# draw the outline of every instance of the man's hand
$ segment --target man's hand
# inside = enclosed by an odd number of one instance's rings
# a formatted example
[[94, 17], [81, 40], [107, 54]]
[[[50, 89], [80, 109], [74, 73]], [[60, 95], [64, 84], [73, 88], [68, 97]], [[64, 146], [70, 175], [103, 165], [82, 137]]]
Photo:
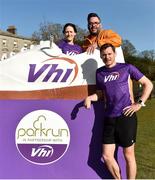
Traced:
[[94, 53], [95, 49], [98, 47], [97, 44], [98, 43], [93, 43], [95, 44], [90, 45], [87, 49], [86, 51], [88, 55], [89, 53], [89, 55]]
[[126, 116], [132, 116], [133, 114], [134, 113], [138, 111], [139, 109], [140, 111], [141, 105], [137, 103], [133, 103], [132, 105], [128, 106], [123, 109], [123, 114]]
[[90, 109], [91, 107], [91, 102], [90, 97], [87, 97], [84, 102], [84, 107], [85, 105], [86, 109]]
[[[84, 101], [84, 105], [87, 109], [90, 109], [91, 108], [91, 101], [97, 101], [98, 100], [98, 95], [100, 93], [100, 91], [97, 91], [98, 92], [89, 96], [85, 99], [85, 101]], [[97, 93], [98, 93], [98, 94]]]

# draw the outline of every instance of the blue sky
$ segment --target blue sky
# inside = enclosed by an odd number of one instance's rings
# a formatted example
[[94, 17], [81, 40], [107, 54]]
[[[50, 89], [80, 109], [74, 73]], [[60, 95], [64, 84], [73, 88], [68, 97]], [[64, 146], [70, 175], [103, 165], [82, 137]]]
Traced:
[[74, 23], [84, 29], [88, 28], [86, 19], [88, 13], [92, 12], [96, 12], [100, 16], [102, 20], [102, 24], [104, 29], [112, 29], [121, 35], [123, 39], [128, 39], [135, 47], [139, 51], [155, 49], [155, 0], [0, 0], [0, 30], [6, 30], [9, 25], [15, 25], [17, 29], [17, 34], [25, 36], [30, 37], [34, 31], [38, 31], [40, 23], [45, 21], [55, 23], [66, 24], [64, 23], [70, 22]]

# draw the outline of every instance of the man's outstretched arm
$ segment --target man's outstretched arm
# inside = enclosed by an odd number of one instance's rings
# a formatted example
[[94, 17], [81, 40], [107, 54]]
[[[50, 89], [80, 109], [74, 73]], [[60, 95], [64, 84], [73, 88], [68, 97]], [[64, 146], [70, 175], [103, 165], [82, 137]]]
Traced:
[[99, 101], [97, 100], [103, 97], [103, 95], [102, 91], [98, 90], [97, 92], [96, 90], [96, 93], [89, 96], [84, 100], [84, 105], [88, 110], [91, 106], [91, 102], [94, 101]]

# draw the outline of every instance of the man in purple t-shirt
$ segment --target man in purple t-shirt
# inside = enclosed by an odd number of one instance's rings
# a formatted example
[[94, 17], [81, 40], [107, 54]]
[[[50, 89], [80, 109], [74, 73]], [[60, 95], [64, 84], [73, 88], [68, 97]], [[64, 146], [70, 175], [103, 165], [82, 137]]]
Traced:
[[[100, 49], [100, 54], [101, 58], [106, 65], [96, 70], [96, 81], [97, 89], [96, 93], [86, 98], [84, 104], [86, 108], [90, 108], [91, 104], [91, 101], [97, 101], [103, 95], [105, 102], [105, 107], [103, 137], [103, 151], [102, 155], [107, 167], [115, 179], [121, 179], [120, 169], [118, 164], [114, 157], [116, 145], [119, 145], [123, 147], [123, 151], [126, 161], [127, 179], [136, 179], [136, 163], [134, 149], [136, 139], [137, 123], [136, 113], [141, 107], [145, 106], [145, 102], [148, 98], [152, 90], [153, 86], [150, 80], [140, 72], [137, 68], [130, 64], [122, 63], [116, 63], [115, 58], [115, 47], [110, 44], [104, 44]], [[143, 89], [142, 96], [136, 103], [132, 103], [129, 91], [129, 78], [134, 79], [143, 85]]]

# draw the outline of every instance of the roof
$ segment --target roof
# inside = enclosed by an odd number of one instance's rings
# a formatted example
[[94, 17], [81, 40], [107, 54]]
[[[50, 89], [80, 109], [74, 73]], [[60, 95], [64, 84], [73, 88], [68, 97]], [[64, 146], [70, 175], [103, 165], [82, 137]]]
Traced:
[[32, 40], [32, 38], [30, 38], [22, 36], [15, 34], [5, 31], [0, 30], [0, 35], [11, 37], [20, 38], [21, 39]]

